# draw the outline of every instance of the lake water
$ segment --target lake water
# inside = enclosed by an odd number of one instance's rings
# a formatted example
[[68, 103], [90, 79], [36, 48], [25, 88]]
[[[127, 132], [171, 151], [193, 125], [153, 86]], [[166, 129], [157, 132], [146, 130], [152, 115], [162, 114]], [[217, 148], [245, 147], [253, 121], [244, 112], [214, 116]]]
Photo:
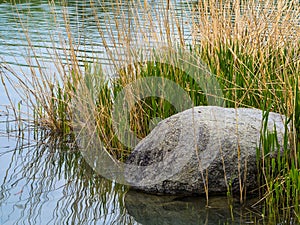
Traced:
[[[188, 198], [172, 197], [159, 197], [128, 191], [128, 187], [120, 185], [100, 177], [87, 164], [79, 152], [66, 140], [51, 137], [44, 131], [35, 130], [24, 121], [20, 132], [12, 116], [8, 114], [9, 100], [6, 96], [4, 86], [0, 84], [0, 207], [0, 224], [225, 224], [242, 224], [253, 221], [247, 208], [240, 207], [239, 203], [233, 203], [234, 208], [229, 208], [226, 198], [211, 198], [210, 207], [205, 207], [205, 198], [199, 197]], [[124, 3], [111, 3], [111, 1], [95, 1], [96, 13], [99, 19], [99, 24], [95, 22], [94, 12], [87, 1], [68, 0], [67, 5], [62, 6], [61, 1], [45, 1], [39, 0], [23, 1], [19, 0], [17, 4], [11, 4], [7, 1], [0, 0], [0, 73], [8, 73], [5, 68], [10, 67], [22, 76], [30, 76], [31, 71], [28, 65], [37, 66], [35, 59], [39, 59], [42, 68], [50, 74], [57, 72], [53, 55], [58, 54], [63, 59], [62, 64], [67, 64], [69, 59], [64, 52], [70, 50], [68, 34], [65, 28], [65, 21], [62, 12], [68, 12], [70, 27], [77, 56], [80, 63], [99, 61], [108, 74], [113, 73], [111, 69], [111, 62], [101, 40], [105, 38], [109, 47], [120, 47], [118, 51], [122, 54], [121, 46], [127, 43], [115, 33], [117, 24], [108, 18], [118, 18], [130, 27], [135, 15], [133, 9], [132, 1], [124, 1]], [[183, 1], [172, 1], [187, 42], [190, 41], [189, 8]], [[147, 1], [149, 9], [159, 12], [166, 7], [165, 1]], [[20, 100], [12, 89], [8, 89], [13, 103], [17, 104]], [[111, 27], [111, 32], [99, 34], [98, 28]], [[166, 35], [162, 32], [161, 36], [155, 41], [163, 43]], [[174, 39], [180, 40], [175, 31]], [[111, 38], [111, 34], [115, 34], [115, 42]], [[149, 32], [149, 42], [152, 37]]]

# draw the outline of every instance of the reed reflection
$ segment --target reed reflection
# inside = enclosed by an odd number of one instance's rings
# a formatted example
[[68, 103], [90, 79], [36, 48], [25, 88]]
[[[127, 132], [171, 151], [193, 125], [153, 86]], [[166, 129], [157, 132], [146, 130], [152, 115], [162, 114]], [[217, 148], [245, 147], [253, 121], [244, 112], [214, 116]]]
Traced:
[[2, 149], [0, 157], [2, 174], [1, 176], [0, 197], [0, 206], [1, 224], [135, 224], [134, 220], [126, 212], [123, 202], [123, 198], [127, 188], [105, 179], [95, 174], [92, 170], [85, 162], [80, 153], [73, 144], [72, 138], [55, 138], [43, 132], [40, 132], [36, 135], [35, 140], [23, 139], [17, 139], [15, 148], [8, 150]]

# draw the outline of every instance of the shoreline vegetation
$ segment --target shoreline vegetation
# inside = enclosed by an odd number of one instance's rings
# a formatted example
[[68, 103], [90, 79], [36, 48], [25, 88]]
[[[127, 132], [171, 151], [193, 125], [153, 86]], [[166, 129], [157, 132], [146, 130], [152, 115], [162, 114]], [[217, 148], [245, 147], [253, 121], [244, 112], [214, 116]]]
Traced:
[[[97, 12], [106, 8], [100, 4], [92, 1], [86, 3], [98, 28], [99, 38], [107, 52], [110, 61], [118, 75], [111, 78], [105, 74], [99, 62], [81, 66], [77, 57], [77, 47], [70, 26], [70, 19], [67, 9], [67, 3], [62, 3], [67, 40], [62, 54], [54, 50], [53, 61], [59, 74], [47, 74], [40, 65], [38, 56], [34, 58], [35, 62], [27, 61], [32, 73], [20, 75], [5, 65], [5, 72], [1, 77], [4, 87], [13, 86], [33, 113], [32, 121], [35, 126], [49, 130], [55, 135], [63, 136], [72, 134], [74, 127], [72, 123], [74, 100], [85, 102], [88, 99], [75, 99], [79, 96], [90, 96], [86, 105], [94, 107], [83, 111], [81, 120], [88, 120], [91, 115], [95, 117], [97, 132], [110, 154], [120, 160], [125, 160], [132, 150], [124, 145], [115, 134], [112, 115], [116, 96], [126, 87], [137, 80], [153, 76], [173, 81], [188, 93], [194, 105], [208, 105], [207, 99], [202, 89], [193, 77], [181, 70], [170, 65], [156, 53], [156, 48], [178, 49], [197, 57], [217, 80], [220, 86], [225, 107], [252, 107], [264, 110], [266, 119], [269, 111], [277, 112], [287, 116], [286, 126], [285, 147], [281, 153], [274, 134], [267, 133], [262, 123], [261, 145], [258, 149], [257, 162], [261, 187], [258, 191], [260, 198], [256, 205], [261, 205], [263, 218], [275, 224], [283, 221], [287, 224], [300, 223], [299, 193], [300, 189], [300, 76], [300, 5], [299, 1], [278, 0], [280, 1], [215, 1], [200, 1], [196, 3], [184, 2], [192, 15], [190, 23], [192, 33], [190, 41], [186, 43], [182, 25], [184, 15], [179, 15], [171, 1], [165, 1], [161, 9], [152, 9], [147, 1], [127, 2], [134, 19], [129, 21], [119, 2], [115, 3], [112, 9], [120, 12], [118, 17], [108, 15], [106, 19], [112, 21], [116, 28], [99, 26], [102, 21]], [[157, 97], [147, 97], [134, 103], [134, 107], [130, 111], [130, 129], [141, 139], [151, 131], [154, 119], [164, 119], [176, 113], [176, 109], [167, 100]], [[19, 21], [27, 38], [29, 48], [34, 53], [35, 49], [25, 28], [23, 21]], [[21, 107], [15, 106], [13, 110], [17, 119]], [[49, 2], [53, 10], [53, 17], [57, 16], [54, 2]], [[272, 151], [279, 152], [276, 158], [268, 157]], [[241, 192], [240, 200], [245, 202], [247, 196]], [[7, 96], [10, 96], [6, 87]], [[157, 47], [154, 43], [160, 43]], [[33, 69], [35, 63], [37, 68]]]

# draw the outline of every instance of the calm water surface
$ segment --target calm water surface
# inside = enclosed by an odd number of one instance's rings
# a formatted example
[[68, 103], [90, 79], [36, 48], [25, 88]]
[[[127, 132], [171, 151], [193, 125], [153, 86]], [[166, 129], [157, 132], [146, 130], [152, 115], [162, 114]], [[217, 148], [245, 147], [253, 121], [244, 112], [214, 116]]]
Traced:
[[[127, 193], [127, 187], [112, 182], [98, 176], [87, 164], [71, 142], [57, 138], [51, 138], [46, 132], [33, 129], [24, 121], [20, 133], [13, 117], [7, 114], [7, 106], [9, 102], [4, 92], [4, 87], [0, 84], [0, 220], [0, 224], [225, 224], [242, 224], [246, 222], [252, 222], [252, 218], [241, 216], [248, 214], [238, 205], [233, 209], [229, 209], [226, 198], [212, 199], [210, 207], [205, 208], [205, 198], [184, 198], [151, 196], [131, 191]], [[7, 65], [24, 76], [30, 75], [28, 64], [32, 66], [38, 65], [35, 59], [39, 59], [40, 65], [50, 74], [56, 72], [55, 61], [53, 55], [58, 54], [63, 58], [63, 63], [67, 63], [69, 59], [64, 52], [70, 48], [65, 27], [65, 22], [62, 13], [67, 11], [70, 21], [70, 27], [77, 56], [81, 63], [99, 61], [109, 72], [110, 64], [105, 49], [101, 43], [101, 38], [106, 38], [110, 47], [114, 45], [107, 32], [101, 37], [98, 32], [93, 11], [87, 2], [70, 0], [64, 8], [60, 1], [48, 3], [48, 1], [19, 1], [15, 6], [6, 1], [0, 0], [0, 73], [8, 72], [4, 69]], [[124, 2], [120, 7], [122, 11], [115, 11], [116, 4], [109, 1], [97, 1], [96, 5], [100, 26], [111, 26], [113, 34], [116, 24], [111, 22], [108, 18], [127, 18], [126, 24], [130, 24], [133, 20], [131, 8], [132, 1]], [[175, 1], [173, 5], [181, 18], [186, 39], [189, 40], [190, 32], [188, 21], [188, 7], [180, 1]], [[150, 8], [158, 10], [164, 7], [161, 1], [148, 1]], [[13, 103], [18, 103], [19, 99], [13, 90], [9, 89]], [[31, 40], [31, 47], [27, 41]]]

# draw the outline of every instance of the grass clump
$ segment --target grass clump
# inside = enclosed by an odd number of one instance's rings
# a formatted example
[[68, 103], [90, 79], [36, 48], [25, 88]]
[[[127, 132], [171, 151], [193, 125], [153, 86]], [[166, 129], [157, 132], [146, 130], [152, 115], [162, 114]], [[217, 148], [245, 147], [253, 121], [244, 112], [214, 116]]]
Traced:
[[[299, 161], [299, 152], [300, 142], [298, 138], [297, 142], [297, 146], [291, 146], [291, 140], [289, 136], [289, 130], [288, 125], [290, 125], [288, 119], [285, 121], [287, 125], [286, 128], [286, 132], [284, 138], [284, 146], [279, 145], [277, 138], [276, 127], [274, 132], [270, 133], [266, 128], [266, 122], [268, 118], [268, 111], [264, 115], [265, 123], [262, 128], [261, 141], [261, 149], [258, 149], [258, 164], [260, 187], [260, 194], [261, 200], [257, 204], [262, 203], [263, 214], [269, 221], [273, 221], [277, 223], [284, 221], [288, 224], [295, 224], [299, 223], [299, 185], [299, 169], [298, 165]], [[298, 119], [293, 122], [298, 122], [299, 118]]]

